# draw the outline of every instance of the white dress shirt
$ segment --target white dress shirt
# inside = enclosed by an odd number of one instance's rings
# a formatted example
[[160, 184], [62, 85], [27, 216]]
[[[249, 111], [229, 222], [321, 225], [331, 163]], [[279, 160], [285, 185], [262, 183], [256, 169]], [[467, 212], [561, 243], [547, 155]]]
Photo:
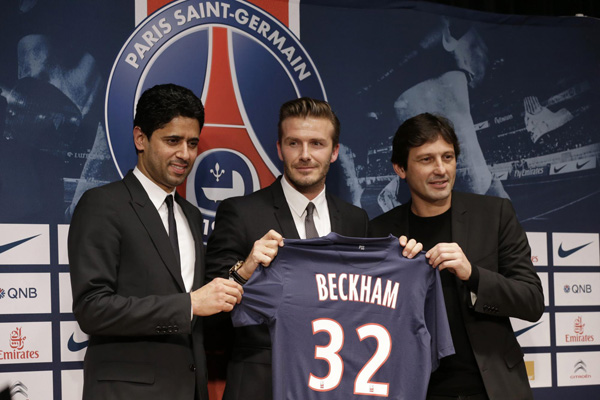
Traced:
[[[196, 257], [195, 252], [195, 242], [187, 219], [178, 203], [174, 200], [174, 214], [176, 223], [181, 265], [181, 272], [186, 291], [190, 292], [192, 288], [194, 278], [195, 262]], [[139, 180], [151, 201], [159, 213], [167, 234], [169, 233], [168, 222], [168, 209], [165, 200], [168, 194], [161, 188], [142, 173], [136, 166], [133, 171], [134, 175]], [[175, 196], [175, 190], [170, 194]]]
[[310, 201], [315, 205], [315, 210], [313, 215], [313, 219], [319, 236], [325, 236], [331, 232], [331, 224], [325, 192], [325, 188], [311, 201], [291, 186], [284, 176], [281, 180], [281, 183], [285, 197], [291, 212], [296, 228], [301, 239], [306, 239], [305, 224], [306, 208]]

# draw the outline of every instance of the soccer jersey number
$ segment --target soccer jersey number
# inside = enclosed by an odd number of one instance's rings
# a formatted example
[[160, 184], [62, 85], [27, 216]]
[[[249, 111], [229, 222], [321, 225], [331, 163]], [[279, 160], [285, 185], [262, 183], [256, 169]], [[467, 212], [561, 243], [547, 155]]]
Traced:
[[[340, 384], [344, 369], [343, 360], [339, 354], [344, 344], [344, 331], [341, 325], [335, 320], [326, 318], [312, 320], [313, 335], [322, 332], [329, 334], [330, 340], [327, 346], [315, 346], [315, 358], [325, 360], [329, 365], [329, 373], [323, 378], [317, 377], [310, 373], [308, 385], [314, 391], [329, 391], [334, 389]], [[387, 329], [378, 324], [369, 323], [356, 328], [357, 335], [361, 341], [367, 338], [374, 338], [377, 342], [377, 348], [374, 354], [363, 367], [357, 375], [354, 382], [354, 394], [387, 397], [389, 392], [389, 383], [371, 382], [370, 380], [389, 357], [392, 346], [391, 337]]]

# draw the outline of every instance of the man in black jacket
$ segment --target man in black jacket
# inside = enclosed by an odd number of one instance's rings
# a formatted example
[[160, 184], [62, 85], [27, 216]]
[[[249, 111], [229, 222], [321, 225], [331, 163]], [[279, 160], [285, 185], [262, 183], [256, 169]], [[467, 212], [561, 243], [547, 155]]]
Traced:
[[370, 224], [370, 235], [379, 236], [405, 234], [423, 243], [429, 263], [440, 270], [445, 301], [456, 354], [442, 359], [440, 366], [431, 376], [427, 400], [468, 399], [472, 400], [533, 399], [527, 377], [521, 349], [513, 333], [509, 316], [536, 322], [545, 310], [541, 282], [533, 267], [527, 237], [519, 223], [511, 203], [507, 199], [463, 193], [452, 191], [456, 175], [456, 161], [460, 150], [458, 140], [450, 122], [445, 118], [425, 113], [406, 120], [398, 129], [393, 140], [392, 162], [395, 172], [408, 184], [412, 200], [376, 218]]

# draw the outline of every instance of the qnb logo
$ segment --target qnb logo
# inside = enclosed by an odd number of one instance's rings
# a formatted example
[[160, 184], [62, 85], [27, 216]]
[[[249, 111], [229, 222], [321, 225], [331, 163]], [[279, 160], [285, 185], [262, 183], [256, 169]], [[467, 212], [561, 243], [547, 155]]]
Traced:
[[0, 360], [20, 360], [39, 359], [39, 351], [34, 351], [25, 349], [25, 342], [27, 338], [23, 333], [21, 327], [18, 327], [10, 333], [9, 341], [9, 345], [12, 350], [0, 350]]
[[27, 386], [20, 381], [16, 381], [10, 385], [10, 394], [12, 399], [22, 398], [26, 399], [30, 399], [27, 392], [28, 390]]
[[568, 293], [579, 294], [591, 294], [592, 292], [592, 285], [590, 284], [574, 284], [570, 285], [566, 284], [563, 288], [564, 292], [568, 294]]
[[572, 379], [589, 379], [593, 376], [587, 373], [587, 367], [586, 363], [582, 360], [579, 360], [574, 364], [573, 373], [570, 377]]
[[589, 335], [584, 333], [585, 324], [582, 317], [578, 316], [574, 321], [573, 328], [575, 335], [565, 334], [565, 342], [569, 343], [590, 342], [594, 342], [595, 340], [594, 335]]
[[7, 297], [13, 299], [34, 299], [38, 297], [37, 288], [33, 287], [27, 288], [10, 288], [6, 290], [1, 288], [0, 289], [0, 299]]

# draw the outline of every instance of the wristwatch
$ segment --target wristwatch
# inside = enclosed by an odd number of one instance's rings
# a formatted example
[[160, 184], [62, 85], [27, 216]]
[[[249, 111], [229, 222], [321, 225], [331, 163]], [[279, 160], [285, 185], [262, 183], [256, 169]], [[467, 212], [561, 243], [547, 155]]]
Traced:
[[248, 280], [239, 275], [238, 270], [243, 266], [244, 262], [244, 261], [239, 260], [241, 261], [238, 261], [230, 268], [229, 273], [230, 279], [232, 279], [241, 285], [244, 285]]

